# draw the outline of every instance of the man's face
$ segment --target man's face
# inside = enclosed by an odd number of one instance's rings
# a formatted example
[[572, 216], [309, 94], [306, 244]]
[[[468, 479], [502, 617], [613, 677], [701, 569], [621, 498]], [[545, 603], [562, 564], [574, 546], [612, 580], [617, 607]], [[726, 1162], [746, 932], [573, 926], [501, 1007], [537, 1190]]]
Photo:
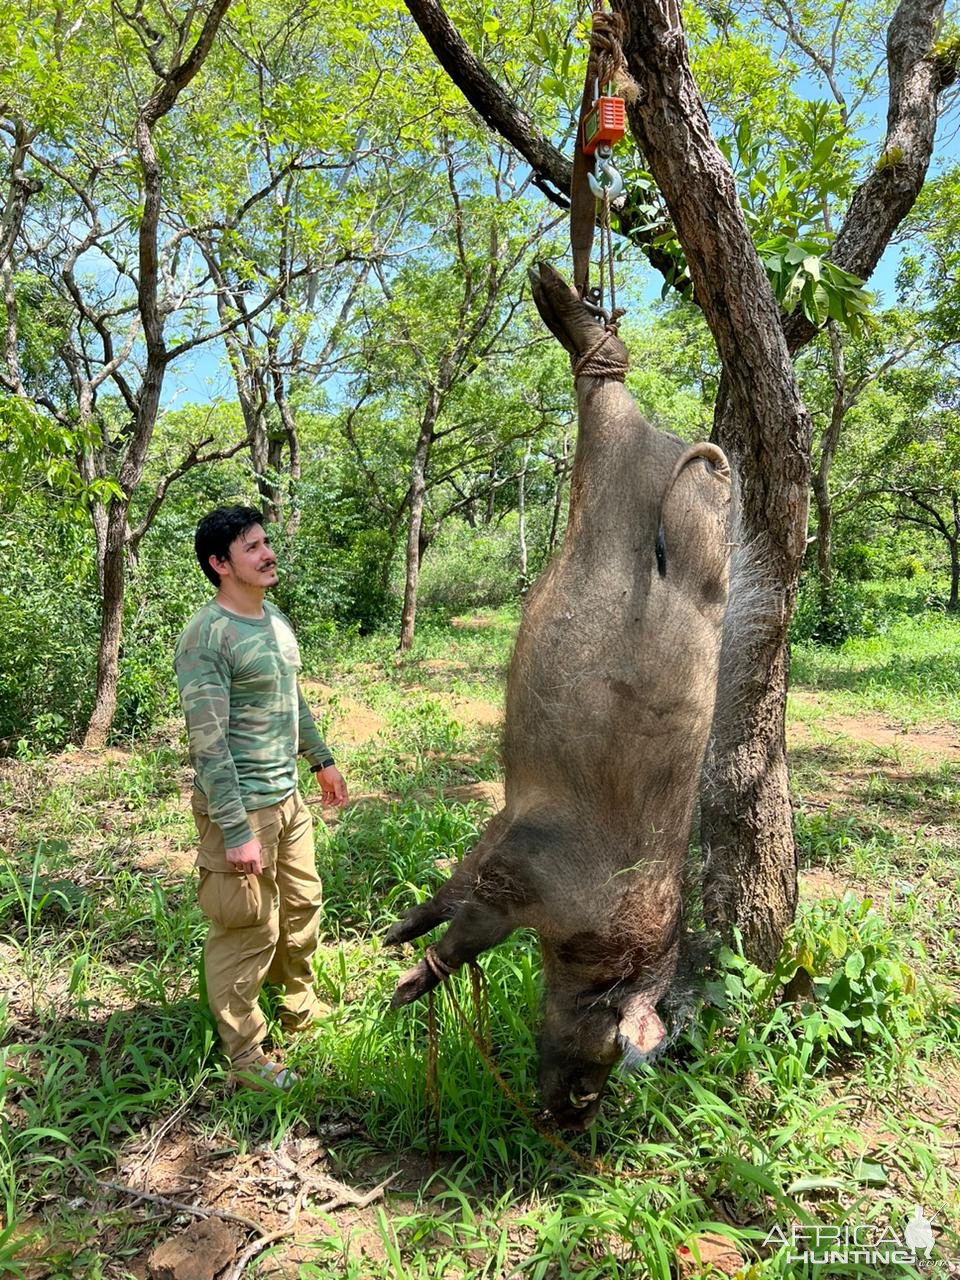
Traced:
[[262, 588], [272, 587], [278, 582], [275, 554], [272, 549], [270, 539], [260, 524], [254, 524], [230, 544], [229, 559], [220, 561], [216, 556], [211, 556], [211, 565], [223, 580], [231, 580], [241, 585]]

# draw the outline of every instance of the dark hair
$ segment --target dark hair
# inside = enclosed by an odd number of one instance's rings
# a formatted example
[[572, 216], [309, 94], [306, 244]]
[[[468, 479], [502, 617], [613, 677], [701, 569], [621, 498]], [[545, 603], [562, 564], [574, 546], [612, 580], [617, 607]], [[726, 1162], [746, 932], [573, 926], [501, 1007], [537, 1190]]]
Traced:
[[203, 517], [197, 526], [194, 543], [195, 551], [200, 567], [208, 579], [216, 586], [220, 586], [220, 577], [210, 565], [209, 559], [212, 555], [221, 560], [228, 559], [232, 543], [254, 525], [263, 523], [263, 514], [250, 506], [235, 505], [217, 508]]

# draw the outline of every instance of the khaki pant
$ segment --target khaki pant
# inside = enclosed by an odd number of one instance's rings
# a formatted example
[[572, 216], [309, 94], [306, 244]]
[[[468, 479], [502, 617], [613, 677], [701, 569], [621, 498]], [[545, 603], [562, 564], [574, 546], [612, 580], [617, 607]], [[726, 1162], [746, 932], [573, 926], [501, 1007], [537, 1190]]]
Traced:
[[263, 871], [260, 876], [237, 873], [226, 861], [222, 831], [208, 817], [206, 797], [195, 787], [191, 804], [200, 837], [198, 902], [210, 925], [204, 947], [204, 967], [209, 1005], [217, 1024], [224, 1051], [234, 1066], [243, 1066], [259, 1053], [268, 1027], [258, 1001], [264, 982], [282, 987], [279, 1021], [289, 1030], [305, 1026], [322, 1011], [313, 988], [312, 958], [316, 950], [323, 893], [314, 858], [312, 820], [298, 790], [279, 804], [247, 814], [254, 835], [261, 843]]

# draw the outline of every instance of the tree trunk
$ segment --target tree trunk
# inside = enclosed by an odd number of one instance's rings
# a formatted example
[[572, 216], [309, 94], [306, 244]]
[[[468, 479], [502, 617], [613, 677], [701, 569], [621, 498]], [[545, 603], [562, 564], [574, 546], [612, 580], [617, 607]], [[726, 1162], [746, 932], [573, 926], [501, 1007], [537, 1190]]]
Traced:
[[561, 448], [561, 453], [555, 462], [555, 486], [551, 516], [551, 521], [547, 544], [547, 558], [552, 556], [557, 544], [559, 529], [559, 524], [563, 503], [563, 494], [569, 470], [569, 435], [565, 429], [562, 437]]
[[760, 483], [743, 460], [749, 442], [726, 392], [726, 379], [721, 384], [715, 435], [736, 468], [741, 484], [741, 528], [735, 534], [732, 592], [721, 655], [715, 716], [701, 786], [701, 842], [704, 852], [704, 909], [709, 924], [728, 937], [739, 928], [746, 954], [758, 964], [773, 965], [796, 909], [796, 858], [786, 764], [785, 709], [789, 661], [787, 631], [795, 597], [806, 532], [809, 478], [801, 473], [806, 456], [799, 449], [790, 451], [797, 474], [775, 487]]
[[519, 561], [520, 559], [519, 586], [522, 595], [529, 587], [528, 568], [528, 552], [526, 536], [525, 499], [525, 481], [526, 471], [529, 459], [529, 448], [525, 448], [521, 467], [518, 477], [518, 499], [517, 503], [518, 521]]
[[721, 661], [717, 711], [701, 802], [701, 837], [706, 856], [705, 899], [712, 923], [727, 935], [739, 925], [749, 957], [761, 964], [774, 961], [795, 905], [795, 857], [785, 763], [786, 632], [805, 546], [810, 473], [810, 423], [799, 396], [777, 303], [746, 226], [733, 175], [714, 139], [689, 67], [679, 10], [672, 0], [614, 0], [630, 25], [623, 49], [641, 94], [629, 107], [631, 126], [669, 209], [693, 277], [695, 292], [717, 345], [724, 371], [715, 418], [715, 437], [730, 458], [739, 478], [742, 528], [733, 538], [749, 549], [749, 576], [762, 606], [731, 609]]
[[104, 747], [116, 710], [119, 657], [125, 589], [126, 557], [127, 502], [114, 501], [110, 506], [107, 527], [100, 606], [101, 617], [97, 664], [97, 680], [94, 705], [82, 745], [89, 750]]
[[833, 522], [832, 503], [827, 486], [826, 478], [819, 470], [814, 474], [812, 488], [817, 515], [817, 575], [819, 596], [818, 609], [822, 621], [828, 616], [832, 602], [832, 583], [833, 579], [832, 558], [832, 540]]
[[157, 418], [167, 358], [164, 336], [165, 313], [160, 301], [160, 269], [158, 243], [162, 180], [153, 137], [154, 126], [172, 109], [182, 91], [197, 74], [209, 52], [230, 0], [212, 0], [200, 33], [187, 57], [159, 75], [153, 93], [140, 107], [134, 132], [143, 182], [143, 204], [138, 231], [138, 273], [137, 302], [146, 350], [145, 370], [135, 405], [134, 421], [117, 468], [117, 484], [124, 498], [110, 502], [104, 559], [96, 690], [94, 706], [84, 739], [84, 746], [97, 749], [105, 743], [115, 712], [129, 526], [129, 505], [142, 477]]
[[299, 484], [301, 477], [301, 452], [296, 420], [287, 398], [280, 371], [274, 370], [275, 401], [280, 413], [289, 454], [289, 464], [287, 478], [287, 488], [288, 500], [284, 523], [284, 530], [288, 539], [293, 539], [298, 531], [301, 519], [301, 509], [299, 503]]
[[952, 534], [948, 539], [951, 562], [951, 581], [950, 596], [947, 607], [949, 611], [953, 612], [960, 608], [960, 498], [955, 492], [952, 496], [953, 524]]
[[420, 564], [421, 536], [426, 494], [426, 473], [440, 401], [432, 391], [420, 430], [411, 469], [404, 597], [399, 644], [400, 651], [410, 650], [414, 639]]
[[833, 522], [832, 501], [829, 489], [829, 481], [832, 465], [838, 446], [845, 415], [848, 406], [846, 390], [846, 374], [842, 339], [835, 321], [830, 320], [827, 327], [830, 341], [832, 393], [830, 420], [825, 430], [821, 444], [819, 464], [813, 475], [812, 487], [817, 513], [817, 569], [819, 592], [819, 611], [821, 619], [825, 620], [829, 614], [832, 602], [832, 538]]

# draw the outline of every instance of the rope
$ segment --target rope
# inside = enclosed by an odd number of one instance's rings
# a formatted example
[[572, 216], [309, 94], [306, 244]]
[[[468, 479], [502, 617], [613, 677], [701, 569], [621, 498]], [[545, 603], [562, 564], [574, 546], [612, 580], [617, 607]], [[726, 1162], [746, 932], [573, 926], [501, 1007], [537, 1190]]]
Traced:
[[475, 959], [470, 962], [470, 971], [473, 994], [474, 1014], [482, 1041], [485, 1053], [492, 1054], [492, 1039], [489, 1006], [489, 993], [484, 973]]
[[[449, 982], [443, 982], [447, 997], [460, 1023], [467, 1032], [482, 1061], [502, 1092], [532, 1129], [553, 1148], [585, 1172], [610, 1179], [619, 1178], [636, 1181], [666, 1177], [671, 1172], [663, 1165], [645, 1171], [615, 1169], [598, 1157], [585, 1157], [551, 1129], [545, 1126], [524, 1102], [503, 1076], [493, 1058], [490, 1043], [488, 991], [485, 976], [476, 961], [470, 961], [476, 1014], [482, 1014], [481, 1031], [477, 1030], [468, 1017]], [[436, 1077], [439, 1041], [432, 992], [428, 1008], [427, 1093], [434, 1105], [432, 1133], [439, 1137], [439, 1094]], [[447, 970], [447, 978], [454, 971], [439, 960], [439, 965]], [[435, 1149], [431, 1147], [430, 1160], [436, 1162]], [[434, 949], [428, 946], [425, 957]]]
[[618, 13], [606, 13], [603, 8], [603, 0], [596, 0], [592, 14], [592, 26], [590, 42], [590, 53], [596, 60], [597, 71], [596, 76], [601, 89], [608, 83], [612, 84], [619, 96], [630, 102], [635, 101], [639, 94], [638, 86], [628, 70], [621, 43], [626, 31], [625, 19]]
[[[600, 236], [597, 292], [601, 309], [605, 282], [609, 284], [610, 310], [602, 333], [585, 353], [572, 360], [574, 377], [588, 376], [624, 382], [628, 367], [621, 345], [616, 343], [616, 354], [604, 349], [611, 335], [617, 336], [619, 318], [626, 312], [616, 304], [610, 191], [606, 189], [592, 204], [589, 218], [581, 201], [580, 219], [574, 228], [574, 206], [580, 183], [586, 178], [579, 139], [576, 158], [581, 167], [579, 178], [575, 171], [574, 199], [571, 204], [571, 242], [573, 250], [575, 284], [582, 298], [586, 293], [594, 225], [599, 222]], [[581, 117], [581, 131], [590, 98], [590, 82], [594, 80], [600, 95], [606, 92], [608, 84], [626, 100], [634, 100], [639, 92], [627, 68], [621, 43], [625, 32], [625, 21], [621, 15], [603, 11], [604, 0], [594, 0], [590, 46]], [[584, 233], [580, 238], [574, 235], [575, 228]]]
[[612, 355], [601, 350], [611, 336], [617, 336], [619, 318], [625, 313], [623, 308], [618, 308], [611, 312], [611, 317], [595, 343], [582, 355], [572, 362], [574, 377], [587, 376], [610, 379], [624, 383], [629, 365], [623, 355], [618, 352]]
[[428, 1038], [425, 1069], [425, 1089], [428, 1106], [428, 1159], [432, 1170], [437, 1169], [439, 1154], [440, 1126], [440, 1101], [438, 1071], [439, 1043], [434, 993], [432, 989], [428, 996], [428, 1011], [427, 1020]]

